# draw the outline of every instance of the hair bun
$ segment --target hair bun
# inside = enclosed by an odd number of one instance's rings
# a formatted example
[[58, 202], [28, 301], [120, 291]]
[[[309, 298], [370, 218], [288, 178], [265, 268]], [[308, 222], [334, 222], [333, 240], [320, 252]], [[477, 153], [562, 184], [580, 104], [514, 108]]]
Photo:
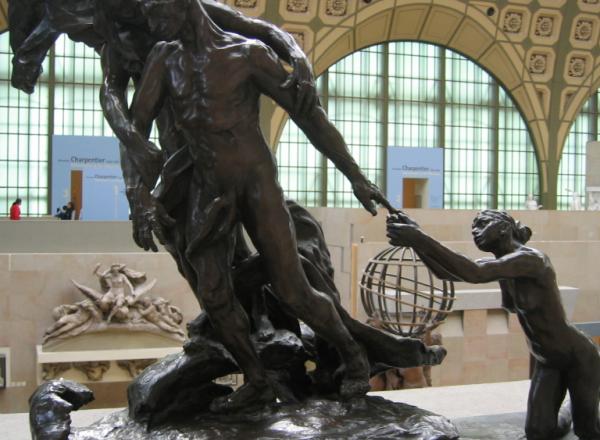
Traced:
[[525, 244], [530, 238], [532, 234], [532, 232], [530, 228], [524, 225], [519, 221], [516, 221], [515, 224], [517, 233], [517, 237], [516, 237], [521, 243]]

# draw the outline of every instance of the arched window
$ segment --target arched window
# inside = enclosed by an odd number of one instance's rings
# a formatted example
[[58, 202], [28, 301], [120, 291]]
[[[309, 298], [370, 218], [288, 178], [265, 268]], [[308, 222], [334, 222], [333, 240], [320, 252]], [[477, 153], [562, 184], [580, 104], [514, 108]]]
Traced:
[[[494, 207], [509, 209], [522, 208], [528, 192], [539, 196], [538, 166], [533, 146], [526, 125], [511, 99], [491, 76], [470, 60], [447, 49], [425, 43], [405, 42], [391, 42], [370, 47], [351, 54], [334, 65], [319, 78], [318, 87], [323, 105], [346, 140], [353, 156], [368, 177], [380, 186], [385, 187], [386, 146], [417, 147], [445, 147], [444, 204], [446, 208], [469, 208], [478, 209]], [[288, 121], [283, 131], [277, 151], [281, 183], [287, 195], [308, 206], [359, 207], [358, 202], [353, 198], [350, 186], [343, 176], [313, 148], [292, 121]]]
[[598, 105], [599, 101], [597, 92], [591, 96], [585, 104], [572, 125], [563, 150], [559, 170], [557, 188], [557, 209], [569, 209], [572, 199], [572, 193], [576, 192], [579, 196], [582, 203], [586, 194], [586, 146], [588, 142], [599, 138], [598, 127], [598, 120], [599, 110]]

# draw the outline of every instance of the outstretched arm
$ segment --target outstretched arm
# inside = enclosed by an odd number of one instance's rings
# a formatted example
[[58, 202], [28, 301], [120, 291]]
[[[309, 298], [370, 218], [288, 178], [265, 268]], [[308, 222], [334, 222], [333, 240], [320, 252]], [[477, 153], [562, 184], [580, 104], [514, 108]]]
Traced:
[[[137, 245], [145, 249], [158, 250], [151, 234], [152, 227], [149, 223], [147, 213], [151, 205], [150, 190], [154, 187], [162, 168], [163, 158], [162, 153], [152, 142], [148, 141], [148, 134], [152, 119], [147, 122], [142, 130], [135, 126], [132, 115], [127, 107], [126, 91], [131, 76], [122, 66], [119, 58], [107, 43], [102, 52], [103, 82], [101, 86], [100, 99], [105, 117], [120, 141], [120, 161], [126, 187], [126, 194], [130, 207], [133, 230], [133, 238]], [[140, 95], [136, 93], [134, 100], [139, 108]], [[139, 112], [141, 118], [142, 112]]]
[[149, 190], [154, 187], [162, 165], [162, 153], [155, 145], [148, 141], [148, 134], [140, 130], [135, 126], [129, 113], [126, 96], [127, 87], [131, 77], [122, 66], [120, 59], [109, 45], [104, 46], [101, 57], [103, 72], [103, 80], [100, 92], [100, 101], [106, 119], [121, 142], [121, 157], [127, 188], [136, 188], [142, 181]]
[[251, 46], [250, 61], [252, 65], [254, 83], [262, 92], [272, 98], [287, 111], [317, 149], [333, 162], [338, 169], [348, 178], [352, 185], [355, 196], [371, 214], [376, 215], [377, 211], [373, 201], [380, 203], [393, 213], [394, 209], [377, 187], [366, 178], [352, 157], [343, 138], [337, 129], [329, 120], [325, 112], [317, 101], [312, 111], [299, 113], [295, 113], [295, 103], [296, 97], [293, 92], [279, 87], [279, 82], [287, 75], [273, 51], [268, 48], [259, 46]]
[[445, 279], [459, 280], [474, 283], [483, 283], [521, 277], [535, 277], [542, 268], [543, 263], [538, 256], [528, 252], [518, 251], [499, 258], [479, 260], [475, 261], [450, 249], [428, 235], [416, 226], [396, 223], [387, 223], [387, 235], [392, 245], [403, 246], [409, 246], [415, 249], [425, 264], [433, 263], [432, 266], [437, 270], [442, 269], [441, 273], [434, 271], [438, 276], [444, 273], [450, 274], [453, 278], [441, 277]]
[[[11, 76], [11, 80], [12, 86], [29, 94], [34, 92], [35, 85], [42, 71], [42, 64], [48, 52], [61, 33], [51, 26], [46, 14], [39, 23], [25, 39], [21, 41], [19, 38], [11, 38], [11, 44], [14, 54], [12, 61], [13, 69]], [[11, 37], [13, 33], [12, 25], [13, 21], [11, 21]]]
[[[152, 125], [163, 106], [166, 94], [165, 81], [166, 70], [165, 61], [176, 43], [168, 43], [160, 42], [155, 45], [147, 59], [141, 79], [136, 88], [131, 109], [131, 117], [136, 135], [141, 136], [141, 140], [145, 145], [147, 151], [156, 148], [148, 139]], [[134, 239], [138, 245], [146, 250], [158, 251], [152, 236], [153, 231], [161, 243], [165, 242], [163, 231], [163, 226], [172, 226], [175, 221], [168, 216], [163, 206], [151, 196], [150, 191], [153, 187], [160, 170], [159, 168], [153, 175], [152, 186], [139, 185], [136, 189], [135, 200], [136, 210], [139, 214], [139, 218], [134, 220]]]
[[279, 86], [286, 88], [296, 87], [298, 96], [295, 109], [297, 113], [304, 113], [311, 110], [317, 100], [317, 95], [311, 66], [305, 54], [291, 35], [278, 27], [268, 22], [246, 16], [228, 6], [212, 0], [201, 0], [204, 8], [214, 22], [225, 30], [237, 33], [248, 38], [258, 39], [273, 49], [278, 56], [292, 66], [293, 70], [282, 82]]

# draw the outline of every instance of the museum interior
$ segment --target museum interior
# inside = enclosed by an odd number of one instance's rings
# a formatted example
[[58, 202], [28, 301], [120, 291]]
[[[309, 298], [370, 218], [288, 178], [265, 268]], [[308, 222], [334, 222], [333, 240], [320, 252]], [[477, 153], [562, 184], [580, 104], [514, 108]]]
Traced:
[[[312, 64], [319, 101], [345, 140], [355, 162], [395, 207], [403, 209], [429, 235], [472, 259], [487, 256], [474, 245], [470, 226], [477, 212], [486, 209], [505, 210], [533, 231], [529, 244], [551, 258], [567, 318], [594, 339], [600, 336], [600, 284], [595, 276], [600, 255], [600, 100], [600, 0], [226, 0], [221, 2], [247, 16], [265, 20], [290, 33]], [[96, 396], [86, 408], [111, 408], [127, 406], [126, 387], [133, 377], [155, 360], [181, 349], [185, 327], [202, 309], [167, 251], [146, 252], [134, 243], [118, 161], [118, 142], [103, 114], [99, 97], [103, 76], [99, 53], [62, 33], [44, 58], [41, 74], [31, 95], [12, 86], [13, 65], [8, 0], [0, 0], [0, 217], [0, 413], [26, 413], [30, 396], [43, 380], [64, 377], [86, 384]], [[367, 268], [390, 261], [385, 208], [372, 217], [353, 196], [352, 185], [271, 98], [261, 97], [260, 126], [277, 162], [278, 178], [286, 197], [307, 208], [323, 229], [343, 307], [357, 320], [437, 342], [448, 351], [443, 363], [413, 375], [399, 371], [396, 384], [377, 383], [380, 390], [504, 383], [530, 378], [530, 352], [517, 316], [502, 308], [499, 284], [441, 283], [409, 252], [402, 256], [415, 283], [448, 300], [417, 307], [410, 290], [401, 292], [382, 277], [374, 288]], [[109, 321], [121, 324], [117, 333], [85, 334], [87, 324], [66, 322], [86, 314], [82, 301], [114, 294], [119, 288], [142, 300], [107, 312]], [[68, 201], [74, 201], [73, 221], [61, 221], [56, 215]], [[8, 218], [15, 199], [21, 199], [19, 222]], [[153, 331], [130, 330], [131, 319], [142, 321]], [[233, 374], [220, 380], [236, 385], [242, 378]], [[159, 145], [159, 134], [154, 127], [149, 138]], [[62, 330], [74, 332], [72, 338], [59, 336]], [[168, 317], [152, 315], [163, 308]], [[410, 324], [390, 324], [396, 318]], [[128, 85], [130, 103], [134, 86]]]

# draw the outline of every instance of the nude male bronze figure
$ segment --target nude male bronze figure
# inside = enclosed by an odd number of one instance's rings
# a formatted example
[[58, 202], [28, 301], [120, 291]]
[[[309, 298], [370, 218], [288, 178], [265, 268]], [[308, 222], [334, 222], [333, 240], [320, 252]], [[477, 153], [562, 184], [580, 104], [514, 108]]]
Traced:
[[598, 408], [600, 393], [600, 358], [597, 348], [592, 341], [568, 322], [561, 301], [555, 273], [548, 256], [537, 250], [525, 245], [532, 232], [503, 211], [486, 210], [479, 213], [473, 221], [472, 232], [475, 243], [480, 250], [493, 253], [494, 257], [474, 261], [451, 250], [423, 232], [417, 225], [401, 213], [389, 217], [387, 233], [392, 245], [413, 247], [420, 257], [437, 276], [443, 279], [480, 283], [499, 281], [502, 294], [502, 305], [509, 312], [516, 313], [527, 338], [531, 354], [535, 360], [535, 364], [529, 396], [525, 430], [528, 439], [543, 440], [561, 437], [570, 429], [571, 415], [560, 408], [568, 389], [570, 395], [574, 433], [582, 439], [600, 439], [600, 422], [598, 416]]
[[273, 51], [262, 43], [222, 31], [209, 17], [200, 2], [193, 0], [142, 0], [142, 10], [153, 33], [167, 42], [156, 44], [149, 57], [134, 98], [131, 110], [137, 130], [148, 135], [150, 126], [167, 101], [172, 107], [176, 122], [187, 142], [186, 148], [179, 149], [164, 166], [162, 195], [187, 162], [191, 166], [188, 188], [174, 211], [177, 221], [158, 222], [166, 217], [160, 202], [174, 205], [174, 196], [142, 199], [148, 202], [146, 209], [154, 219], [152, 229], [160, 234], [173, 234], [168, 242], [176, 244], [185, 277], [195, 279], [194, 292], [203, 306], [218, 337], [232, 354], [247, 378], [247, 383], [234, 394], [213, 403], [213, 410], [235, 410], [250, 403], [269, 403], [275, 397], [266, 380], [266, 374], [250, 342], [248, 319], [233, 292], [231, 276], [232, 259], [235, 243], [234, 227], [239, 220], [243, 224], [262, 258], [273, 290], [284, 306], [337, 348], [345, 367], [340, 394], [346, 397], [364, 394], [368, 389], [369, 366], [365, 356], [344, 325], [332, 301], [311, 287], [301, 267], [292, 225], [279, 184], [273, 156], [260, 131], [258, 121], [258, 98], [262, 92], [272, 98], [286, 109], [319, 150], [326, 154], [351, 181], [356, 196], [370, 212], [376, 213], [372, 199], [390, 206], [377, 188], [366, 179], [350, 155], [340, 134], [328, 120], [322, 108], [316, 104], [311, 112], [295, 113], [296, 93], [279, 85], [288, 77]]

